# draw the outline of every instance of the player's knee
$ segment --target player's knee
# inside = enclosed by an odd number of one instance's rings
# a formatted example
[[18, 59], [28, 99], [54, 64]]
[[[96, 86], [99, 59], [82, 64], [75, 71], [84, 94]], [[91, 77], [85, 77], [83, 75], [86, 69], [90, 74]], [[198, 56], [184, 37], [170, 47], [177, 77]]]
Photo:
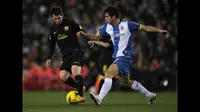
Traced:
[[79, 75], [81, 75], [81, 66], [73, 65], [71, 69], [72, 73], [74, 76]]
[[105, 78], [113, 78], [114, 76], [112, 72], [112, 71], [107, 70], [105, 73]]
[[113, 77], [113, 80], [119, 80], [121, 78], [119, 77], [121, 76], [117, 75]]
[[70, 73], [64, 70], [61, 70], [60, 73], [60, 79], [64, 81], [67, 79], [70, 74]]

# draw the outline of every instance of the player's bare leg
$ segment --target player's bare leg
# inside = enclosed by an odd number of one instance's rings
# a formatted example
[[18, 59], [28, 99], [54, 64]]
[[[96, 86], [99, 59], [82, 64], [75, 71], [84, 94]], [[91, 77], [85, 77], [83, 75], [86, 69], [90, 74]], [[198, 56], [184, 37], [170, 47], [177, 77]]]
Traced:
[[86, 100], [84, 96], [83, 95], [83, 78], [81, 74], [81, 66], [73, 65], [72, 65], [71, 69], [72, 73], [75, 77], [77, 84], [77, 90], [80, 96], [77, 97], [77, 101], [80, 102], [85, 102]]
[[117, 65], [115, 64], [111, 64], [109, 68], [106, 70], [105, 75], [104, 83], [102, 87], [101, 88], [99, 95], [95, 95], [94, 93], [90, 92], [90, 97], [94, 102], [97, 106], [100, 106], [102, 102], [102, 101], [107, 94], [111, 88], [112, 84], [112, 78], [119, 74], [119, 70]]
[[155, 98], [156, 98], [156, 94], [149, 91], [143, 86], [138, 82], [134, 80], [129, 80], [129, 77], [121, 77], [119, 78], [121, 85], [122, 85], [131, 87], [132, 89], [137, 91], [146, 96], [148, 100], [148, 103], [151, 104], [152, 104]]

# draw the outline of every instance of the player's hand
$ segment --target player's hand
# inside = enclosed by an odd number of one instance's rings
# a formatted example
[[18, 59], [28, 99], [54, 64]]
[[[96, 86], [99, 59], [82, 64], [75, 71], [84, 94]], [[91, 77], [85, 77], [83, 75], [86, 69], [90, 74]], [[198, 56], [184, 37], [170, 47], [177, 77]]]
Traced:
[[94, 43], [95, 45], [94, 41], [88, 41], [88, 43], [90, 46], [90, 48], [94, 47]]
[[167, 30], [161, 30], [160, 32], [164, 34], [166, 34], [166, 38], [170, 37], [169, 36], [169, 34]]
[[88, 36], [87, 35], [85, 32], [81, 31], [80, 30], [80, 35], [84, 37]]
[[51, 59], [47, 59], [45, 65], [46, 63], [46, 67], [50, 67], [51, 63]]

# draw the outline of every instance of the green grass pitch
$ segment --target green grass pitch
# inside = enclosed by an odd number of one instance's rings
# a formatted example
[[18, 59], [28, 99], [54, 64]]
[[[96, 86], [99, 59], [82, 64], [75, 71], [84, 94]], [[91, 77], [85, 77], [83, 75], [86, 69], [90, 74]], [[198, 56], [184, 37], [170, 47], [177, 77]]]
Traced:
[[109, 92], [109, 93], [105, 98], [103, 102], [103, 105], [99, 107], [94, 105], [93, 101], [89, 98], [89, 93], [84, 93], [84, 94], [86, 98], [86, 102], [82, 104], [75, 105], [71, 105], [67, 104], [65, 100], [66, 92], [24, 92], [23, 95], [23, 112], [177, 112], [177, 96], [176, 92], [159, 92], [157, 93], [157, 97], [154, 104], [150, 105], [147, 103], [147, 99], [142, 95], [140, 93], [134, 92]]

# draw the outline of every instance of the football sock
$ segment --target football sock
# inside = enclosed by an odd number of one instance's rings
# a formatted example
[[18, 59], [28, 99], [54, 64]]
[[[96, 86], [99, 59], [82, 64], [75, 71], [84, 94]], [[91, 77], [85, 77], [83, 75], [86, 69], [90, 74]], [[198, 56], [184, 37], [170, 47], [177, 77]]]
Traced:
[[99, 84], [99, 88], [97, 93], [99, 94], [100, 91], [104, 82], [104, 78], [103, 80], [102, 78]]
[[100, 100], [104, 100], [103, 99], [111, 88], [112, 84], [112, 79], [108, 78], [105, 78], [104, 81], [104, 83], [100, 91], [99, 96]]
[[147, 97], [149, 97], [151, 95], [149, 91], [143, 86], [138, 82], [136, 81], [134, 81], [131, 87], [133, 89], [137, 91], [138, 91], [143, 94]]
[[66, 81], [64, 81], [64, 83], [69, 85], [70, 86], [74, 88], [77, 88], [77, 84], [75, 80], [74, 80], [70, 75]]
[[83, 97], [83, 79], [82, 75], [76, 75], [75, 77], [77, 84], [77, 89], [80, 96]]
[[[102, 78], [99, 84], [99, 89], [97, 93], [99, 94], [100, 91], [104, 82], [104, 78], [103, 80]], [[113, 78], [112, 79], [113, 84], [117, 79]]]

